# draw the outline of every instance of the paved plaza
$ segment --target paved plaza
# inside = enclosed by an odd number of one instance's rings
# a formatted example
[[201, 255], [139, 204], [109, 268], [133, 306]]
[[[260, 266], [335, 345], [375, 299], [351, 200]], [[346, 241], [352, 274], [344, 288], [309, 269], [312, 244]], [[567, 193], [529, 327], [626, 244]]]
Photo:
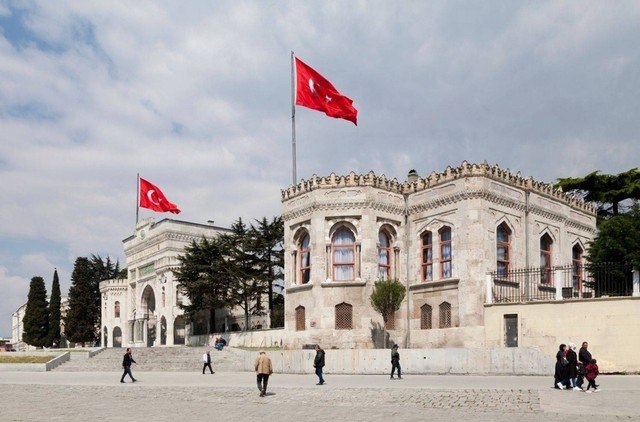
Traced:
[[141, 372], [132, 369], [141, 382], [119, 384], [120, 372], [85, 372], [77, 373], [55, 372], [0, 372], [0, 419], [4, 421], [21, 421], [154, 420], [161, 421], [218, 419], [247, 421], [262, 418], [281, 421], [338, 421], [345, 420], [388, 421], [392, 418], [404, 421], [452, 421], [466, 419], [477, 421], [534, 421], [556, 419], [599, 421], [640, 420], [640, 376], [600, 376], [599, 381], [603, 391], [591, 394], [551, 389], [552, 377], [520, 376], [496, 376], [406, 375], [403, 380], [390, 380], [386, 375], [326, 375], [327, 385], [317, 387], [315, 375], [275, 374], [270, 378], [268, 396], [259, 397], [254, 374], [247, 372], [219, 372], [203, 375], [196, 369], [193, 373], [177, 372]]

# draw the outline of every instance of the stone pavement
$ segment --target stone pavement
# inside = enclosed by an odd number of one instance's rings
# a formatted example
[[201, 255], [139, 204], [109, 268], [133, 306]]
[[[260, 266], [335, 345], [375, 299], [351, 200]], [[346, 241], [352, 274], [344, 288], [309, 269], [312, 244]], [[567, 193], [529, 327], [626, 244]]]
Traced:
[[261, 398], [255, 385], [255, 374], [248, 372], [219, 372], [202, 375], [198, 367], [192, 372], [144, 372], [131, 368], [141, 382], [119, 384], [120, 372], [0, 372], [0, 419], [4, 421], [19, 421], [154, 420], [158, 421], [181, 420], [203, 421], [221, 418], [226, 420], [247, 421], [260, 418], [299, 422], [305, 419], [316, 421], [362, 420], [387, 422], [392, 418], [404, 421], [453, 421], [465, 419], [477, 421], [514, 422], [561, 419], [600, 421], [640, 420], [640, 376], [601, 375], [598, 379], [603, 391], [591, 394], [553, 389], [551, 377], [513, 376], [406, 375], [405, 379], [390, 381], [387, 375], [325, 375], [327, 385], [317, 387], [315, 374], [274, 374], [269, 381], [268, 396]]

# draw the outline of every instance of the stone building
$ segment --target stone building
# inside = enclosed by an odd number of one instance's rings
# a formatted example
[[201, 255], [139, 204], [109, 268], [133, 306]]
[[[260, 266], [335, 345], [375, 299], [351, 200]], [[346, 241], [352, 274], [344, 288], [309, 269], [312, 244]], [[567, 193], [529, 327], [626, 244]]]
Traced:
[[535, 287], [548, 290], [555, 286], [550, 272], [555, 265], [581, 264], [589, 241], [594, 238], [596, 227], [596, 209], [549, 186], [495, 166], [464, 163], [422, 178], [413, 170], [405, 183], [374, 174], [341, 176], [313, 177], [282, 191], [282, 216], [285, 226], [285, 327], [287, 347], [296, 348], [308, 343], [321, 343], [327, 347], [368, 348], [381, 345], [382, 317], [370, 305], [369, 298], [376, 280], [395, 278], [407, 287], [407, 296], [400, 309], [388, 319], [388, 341], [415, 348], [485, 348], [484, 306], [488, 290], [486, 281], [488, 272], [507, 273], [514, 268], [535, 267], [543, 269]]
[[229, 313], [218, 311], [214, 321], [210, 321], [208, 313], [203, 311], [202, 320], [190, 325], [186, 323], [182, 310], [179, 305], [188, 299], [181, 293], [173, 272], [179, 265], [178, 257], [184, 253], [184, 248], [194, 241], [198, 242], [204, 237], [211, 238], [230, 231], [219, 227], [169, 219], [164, 219], [156, 223], [152, 217], [140, 221], [136, 226], [135, 234], [123, 240], [128, 279], [107, 280], [100, 283], [100, 291], [102, 296], [101, 327], [102, 344], [111, 347], [144, 347], [188, 344], [189, 336], [209, 333], [216, 330], [222, 331]]

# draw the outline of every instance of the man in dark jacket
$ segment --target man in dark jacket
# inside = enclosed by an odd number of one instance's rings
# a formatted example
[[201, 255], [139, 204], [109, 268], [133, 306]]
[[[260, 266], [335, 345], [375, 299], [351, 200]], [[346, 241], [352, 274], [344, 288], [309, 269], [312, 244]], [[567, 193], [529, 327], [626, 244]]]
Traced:
[[325, 354], [324, 350], [320, 348], [319, 344], [316, 344], [315, 348], [316, 352], [316, 355], [314, 359], [314, 364], [315, 372], [318, 377], [319, 381], [316, 385], [323, 385], [325, 382], [323, 376], [323, 368], [325, 365]]
[[133, 359], [132, 355], [131, 350], [130, 348], [127, 348], [125, 353], [123, 357], [123, 361], [122, 364], [124, 371], [120, 381], [122, 383], [124, 383], [124, 379], [127, 374], [128, 374], [132, 381], [132, 382], [136, 382], [136, 379], [133, 378], [131, 370], [131, 364], [133, 363], [137, 364], [137, 362]]
[[591, 353], [587, 350], [588, 346], [588, 342], [583, 341], [582, 346], [579, 350], [578, 355], [578, 359], [580, 363], [578, 370], [578, 375], [577, 384], [581, 389], [584, 381], [584, 375], [586, 375], [586, 366], [591, 362], [592, 358]]
[[391, 363], [392, 367], [391, 372], [391, 379], [394, 379], [394, 373], [397, 368], [398, 375], [398, 379], [402, 379], [401, 372], [400, 360], [400, 356], [398, 350], [398, 346], [399, 345], [395, 344], [392, 348], [391, 355]]

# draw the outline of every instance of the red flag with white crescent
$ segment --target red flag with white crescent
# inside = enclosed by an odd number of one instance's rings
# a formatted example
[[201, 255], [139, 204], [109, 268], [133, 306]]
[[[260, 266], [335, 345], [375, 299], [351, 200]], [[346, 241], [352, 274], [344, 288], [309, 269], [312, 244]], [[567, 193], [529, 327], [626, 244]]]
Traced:
[[176, 205], [168, 201], [167, 199], [160, 189], [151, 183], [140, 177], [140, 207], [150, 209], [157, 212], [170, 212], [178, 215], [181, 212]]

